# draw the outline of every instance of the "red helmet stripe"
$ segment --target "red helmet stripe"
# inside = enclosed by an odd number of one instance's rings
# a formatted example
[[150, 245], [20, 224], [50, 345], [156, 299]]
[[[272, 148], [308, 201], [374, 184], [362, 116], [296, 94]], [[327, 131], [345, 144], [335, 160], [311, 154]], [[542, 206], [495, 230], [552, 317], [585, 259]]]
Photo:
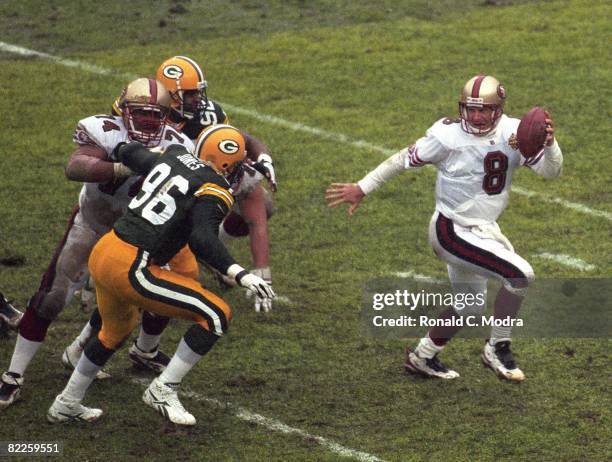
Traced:
[[149, 80], [150, 100], [150, 104], [157, 104], [157, 95], [158, 91], [157, 86], [157, 81], [153, 79], [147, 79]]
[[479, 96], [480, 88], [483, 81], [486, 77], [486, 75], [479, 75], [474, 82], [471, 97], [474, 98], [478, 98]]

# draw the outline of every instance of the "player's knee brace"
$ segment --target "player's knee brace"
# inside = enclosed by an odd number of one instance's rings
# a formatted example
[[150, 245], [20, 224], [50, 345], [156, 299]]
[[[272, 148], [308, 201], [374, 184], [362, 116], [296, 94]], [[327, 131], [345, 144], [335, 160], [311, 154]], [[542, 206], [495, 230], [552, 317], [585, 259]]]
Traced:
[[194, 324], [186, 333], [184, 336], [185, 343], [196, 353], [202, 356], [206, 354], [214, 345], [219, 338], [220, 337], [205, 329], [200, 324]]

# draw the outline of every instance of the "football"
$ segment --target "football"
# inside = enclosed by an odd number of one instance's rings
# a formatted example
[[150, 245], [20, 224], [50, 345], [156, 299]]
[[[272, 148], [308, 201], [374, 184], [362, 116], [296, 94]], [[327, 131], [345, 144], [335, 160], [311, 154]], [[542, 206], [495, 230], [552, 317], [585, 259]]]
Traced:
[[527, 158], [537, 155], [541, 150], [545, 142], [547, 134], [546, 129], [546, 124], [545, 120], [547, 117], [546, 111], [540, 107], [535, 107], [524, 115], [518, 127], [517, 134], [518, 147], [522, 155]]

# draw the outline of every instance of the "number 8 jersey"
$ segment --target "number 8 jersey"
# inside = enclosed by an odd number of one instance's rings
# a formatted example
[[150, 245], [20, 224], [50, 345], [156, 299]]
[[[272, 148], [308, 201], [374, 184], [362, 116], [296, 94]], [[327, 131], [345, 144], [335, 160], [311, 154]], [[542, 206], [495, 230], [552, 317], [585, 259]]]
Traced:
[[479, 226], [496, 221], [507, 205], [514, 170], [521, 165], [525, 165], [546, 178], [556, 177], [559, 173], [562, 161], [562, 154], [556, 142], [537, 156], [526, 160], [519, 152], [515, 140], [515, 136], [520, 120], [503, 115], [496, 129], [488, 135], [480, 136], [466, 133], [461, 127], [458, 119], [441, 119], [429, 128], [425, 136], [417, 140], [415, 144], [397, 153], [363, 178], [358, 184], [366, 195], [392, 176], [403, 170], [415, 169], [431, 163], [438, 169], [436, 187], [436, 210], [461, 226]]

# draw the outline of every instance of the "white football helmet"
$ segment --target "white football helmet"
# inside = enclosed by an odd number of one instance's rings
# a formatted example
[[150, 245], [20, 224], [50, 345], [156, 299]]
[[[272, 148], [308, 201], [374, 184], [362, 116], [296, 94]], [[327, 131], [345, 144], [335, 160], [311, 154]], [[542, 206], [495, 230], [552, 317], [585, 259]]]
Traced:
[[[461, 119], [461, 126], [467, 133], [478, 135], [485, 135], [495, 129], [503, 113], [503, 108], [506, 96], [505, 88], [496, 78], [486, 75], [477, 75], [469, 80], [464, 86], [459, 103], [459, 111]], [[492, 110], [490, 118], [485, 125], [479, 126], [475, 126], [470, 120], [468, 108], [488, 108]]]
[[140, 78], [129, 83], [123, 91], [117, 102], [130, 139], [142, 143], [149, 148], [159, 145], [172, 101], [171, 96], [162, 83], [154, 79]]

